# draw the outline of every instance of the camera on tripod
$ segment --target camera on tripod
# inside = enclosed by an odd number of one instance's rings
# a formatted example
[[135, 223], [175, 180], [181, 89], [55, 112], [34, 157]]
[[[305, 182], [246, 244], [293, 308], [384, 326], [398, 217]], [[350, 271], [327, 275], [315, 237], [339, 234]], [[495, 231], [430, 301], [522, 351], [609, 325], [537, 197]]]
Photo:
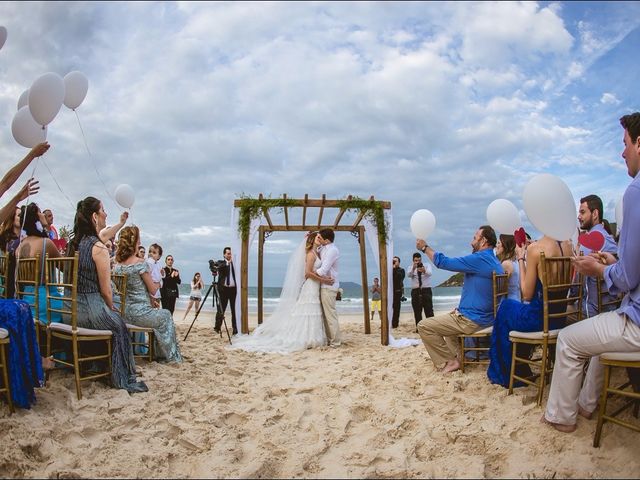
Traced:
[[209, 268], [213, 276], [217, 276], [219, 272], [220, 269], [226, 266], [226, 262], [225, 260], [221, 260], [215, 261], [211, 259], [209, 261]]

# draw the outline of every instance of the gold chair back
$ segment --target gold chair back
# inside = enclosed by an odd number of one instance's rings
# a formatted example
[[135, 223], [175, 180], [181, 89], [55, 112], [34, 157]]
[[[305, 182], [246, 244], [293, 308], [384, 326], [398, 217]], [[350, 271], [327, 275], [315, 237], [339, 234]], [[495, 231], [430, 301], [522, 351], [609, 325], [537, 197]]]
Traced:
[[497, 314], [498, 307], [502, 299], [508, 297], [508, 284], [509, 274], [497, 274], [494, 270], [492, 279], [493, 289], [493, 307], [494, 319]]
[[2, 254], [0, 257], [0, 298], [7, 298], [8, 284], [8, 273], [9, 261], [7, 254]]
[[617, 309], [620, 305], [624, 296], [625, 295], [621, 293], [616, 296], [610, 295], [608, 289], [607, 289], [603, 279], [597, 279], [597, 287], [598, 309], [598, 313], [602, 313], [608, 311]]
[[[550, 346], [556, 344], [558, 330], [549, 330], [550, 321], [564, 318], [566, 325], [568, 316], [567, 307], [573, 303], [577, 303], [577, 309], [571, 313], [579, 321], [582, 317], [582, 275], [575, 273], [572, 266], [572, 258], [567, 256], [546, 258], [545, 253], [541, 252], [539, 269], [542, 286], [543, 306], [542, 331], [536, 332], [510, 332], [509, 337], [512, 343], [512, 360], [510, 376], [509, 394], [513, 393], [514, 382], [518, 380], [526, 384], [537, 387], [537, 404], [541, 406], [544, 389], [553, 370], [552, 361], [550, 357]], [[535, 360], [523, 357], [518, 357], [516, 350], [518, 344], [527, 344], [541, 347], [542, 351], [540, 359]], [[535, 378], [527, 378], [515, 374], [515, 370], [518, 363], [538, 367], [541, 374]], [[572, 296], [571, 291], [578, 292]]]
[[16, 286], [16, 298], [30, 300], [32, 313], [33, 317], [36, 322], [40, 322], [39, 313], [39, 287], [42, 281], [40, 269], [40, 256], [39, 254], [34, 258], [19, 258], [17, 261]]
[[118, 274], [112, 273], [111, 276], [112, 284], [112, 288], [114, 296], [114, 304], [123, 318], [125, 317], [126, 300], [127, 286], [127, 274]]

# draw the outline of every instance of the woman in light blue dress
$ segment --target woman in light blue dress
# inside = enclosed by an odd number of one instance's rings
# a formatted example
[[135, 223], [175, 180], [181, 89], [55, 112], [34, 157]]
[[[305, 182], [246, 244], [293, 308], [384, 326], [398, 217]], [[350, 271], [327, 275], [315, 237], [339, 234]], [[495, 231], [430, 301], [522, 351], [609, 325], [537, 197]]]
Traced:
[[135, 226], [130, 226], [122, 229], [119, 236], [116, 258], [117, 263], [114, 269], [114, 274], [125, 274], [127, 278], [127, 284], [125, 314], [126, 321], [133, 325], [154, 329], [154, 346], [157, 359], [172, 362], [183, 362], [177, 340], [174, 322], [170, 311], [165, 309], [154, 309], [151, 304], [150, 297], [158, 288], [151, 278], [148, 263], [136, 255], [140, 246], [139, 229]]

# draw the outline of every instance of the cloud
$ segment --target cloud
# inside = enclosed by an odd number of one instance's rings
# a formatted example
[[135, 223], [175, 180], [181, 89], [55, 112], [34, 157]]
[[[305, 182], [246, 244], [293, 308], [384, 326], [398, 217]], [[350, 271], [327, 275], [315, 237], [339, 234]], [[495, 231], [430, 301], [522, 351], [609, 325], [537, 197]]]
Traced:
[[622, 102], [613, 94], [608, 92], [605, 92], [600, 99], [601, 104], [614, 105], [618, 105]]

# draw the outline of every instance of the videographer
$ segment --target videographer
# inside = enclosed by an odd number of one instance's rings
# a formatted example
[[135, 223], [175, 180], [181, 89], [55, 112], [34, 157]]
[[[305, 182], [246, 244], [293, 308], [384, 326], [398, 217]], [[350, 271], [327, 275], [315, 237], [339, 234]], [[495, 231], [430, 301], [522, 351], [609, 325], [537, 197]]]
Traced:
[[[225, 247], [223, 251], [224, 263], [220, 262], [218, 281], [218, 288], [222, 313], [224, 315], [228, 304], [230, 303], [232, 318], [232, 327], [233, 335], [237, 334], [235, 303], [237, 294], [237, 284], [235, 271], [233, 263], [231, 247]], [[214, 330], [219, 334], [222, 322], [222, 316], [216, 316]]]
[[433, 308], [431, 283], [432, 269], [429, 263], [425, 265], [422, 261], [422, 255], [417, 252], [413, 254], [413, 262], [407, 276], [412, 280], [411, 302], [413, 308], [416, 325], [422, 320], [422, 310], [427, 318], [434, 316]]

